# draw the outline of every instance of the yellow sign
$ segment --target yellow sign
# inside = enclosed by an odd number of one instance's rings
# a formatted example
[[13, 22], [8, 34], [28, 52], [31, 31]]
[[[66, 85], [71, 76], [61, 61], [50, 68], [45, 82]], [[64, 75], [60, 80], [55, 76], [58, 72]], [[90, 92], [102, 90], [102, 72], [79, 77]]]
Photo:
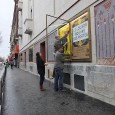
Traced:
[[[63, 44], [67, 42], [69, 43], [64, 47], [64, 53], [66, 54], [70, 54], [71, 50], [71, 41], [69, 29], [69, 24], [66, 25], [59, 29], [59, 36], [62, 40]], [[66, 57], [65, 60], [70, 60], [70, 56], [68, 57]]]

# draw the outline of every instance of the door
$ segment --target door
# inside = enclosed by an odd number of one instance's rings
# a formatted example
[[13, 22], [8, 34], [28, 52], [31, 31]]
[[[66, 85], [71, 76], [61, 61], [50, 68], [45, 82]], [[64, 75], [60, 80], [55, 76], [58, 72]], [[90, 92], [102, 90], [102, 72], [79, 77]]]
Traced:
[[26, 52], [24, 53], [25, 55], [25, 63], [24, 61], [25, 65], [25, 69], [26, 67]]
[[40, 53], [42, 54], [42, 58], [44, 61], [45, 63], [46, 61], [46, 57], [45, 46], [45, 42], [42, 42], [40, 45]]

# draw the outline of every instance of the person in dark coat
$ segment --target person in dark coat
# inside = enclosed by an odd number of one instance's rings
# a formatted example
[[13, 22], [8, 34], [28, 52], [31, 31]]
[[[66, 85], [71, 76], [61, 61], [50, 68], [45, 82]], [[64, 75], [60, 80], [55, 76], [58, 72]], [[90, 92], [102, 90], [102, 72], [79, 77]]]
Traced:
[[13, 69], [14, 64], [12, 56], [9, 60], [10, 62], [11, 69]]
[[37, 70], [40, 76], [40, 84], [39, 82], [40, 86], [40, 91], [44, 91], [45, 90], [43, 86], [43, 84], [45, 77], [44, 78], [45, 72], [45, 64], [39, 52], [36, 53], [36, 58]]
[[[68, 42], [67, 37], [69, 35], [69, 31], [66, 31], [64, 36], [61, 38], [59, 36], [55, 36], [54, 51], [54, 53], [57, 51], [61, 44], [63, 47], [63, 44], [67, 51], [67, 49], [68, 45], [66, 43]], [[66, 45], [65, 46], [65, 44], [66, 44]]]

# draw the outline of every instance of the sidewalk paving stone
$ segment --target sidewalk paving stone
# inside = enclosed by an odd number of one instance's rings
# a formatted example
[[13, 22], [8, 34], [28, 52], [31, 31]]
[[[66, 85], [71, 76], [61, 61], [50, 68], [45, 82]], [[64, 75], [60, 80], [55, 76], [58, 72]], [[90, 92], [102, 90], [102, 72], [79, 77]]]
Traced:
[[32, 74], [19, 69], [14, 68], [12, 71], [10, 68], [8, 68], [6, 77], [5, 90], [4, 105], [3, 103], [2, 115], [115, 115], [115, 106], [113, 106], [95, 99], [80, 93], [67, 89], [63, 92], [59, 91], [60, 92], [54, 92], [52, 82], [49, 86], [49, 81], [45, 80], [45, 84], [44, 85], [46, 89], [46, 91], [41, 92], [39, 89], [39, 77]]

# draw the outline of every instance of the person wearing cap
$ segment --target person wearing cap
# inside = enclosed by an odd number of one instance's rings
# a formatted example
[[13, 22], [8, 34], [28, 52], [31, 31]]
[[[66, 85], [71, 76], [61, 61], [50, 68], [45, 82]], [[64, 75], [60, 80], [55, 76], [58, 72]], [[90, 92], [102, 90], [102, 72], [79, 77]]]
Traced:
[[60, 48], [60, 45], [64, 45], [66, 48], [67, 51], [67, 44], [66, 43], [68, 42], [67, 37], [69, 33], [69, 31], [65, 31], [64, 35], [65, 34], [61, 39], [58, 35], [56, 37], [55, 35], [55, 40], [56, 40], [54, 44], [54, 50], [55, 48], [54, 52], [56, 52], [59, 46]]
[[54, 52], [55, 54], [57, 50], [60, 45], [62, 45], [62, 43], [60, 38], [57, 34], [57, 36], [55, 36], [55, 40], [54, 47]]

